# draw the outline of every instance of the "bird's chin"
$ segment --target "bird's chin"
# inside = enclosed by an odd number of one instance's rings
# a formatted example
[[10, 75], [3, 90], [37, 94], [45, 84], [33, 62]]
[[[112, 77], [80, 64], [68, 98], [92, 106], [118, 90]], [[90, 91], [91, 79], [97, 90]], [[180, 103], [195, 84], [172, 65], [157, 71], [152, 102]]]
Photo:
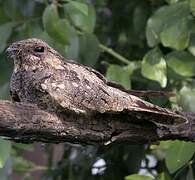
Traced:
[[16, 54], [10, 51], [6, 51], [6, 55], [8, 60], [11, 61], [15, 62], [14, 63], [15, 65], [18, 61], [18, 59]]
[[7, 59], [10, 60], [14, 60], [15, 62], [16, 58], [15, 55], [10, 53], [11, 54], [7, 54], [6, 52]]
[[13, 61], [15, 65], [18, 61], [18, 60], [15, 54], [9, 54], [11, 55], [7, 55], [8, 62], [9, 61]]
[[16, 58], [15, 54], [11, 54], [7, 56], [9, 59], [13, 59], [15, 62]]

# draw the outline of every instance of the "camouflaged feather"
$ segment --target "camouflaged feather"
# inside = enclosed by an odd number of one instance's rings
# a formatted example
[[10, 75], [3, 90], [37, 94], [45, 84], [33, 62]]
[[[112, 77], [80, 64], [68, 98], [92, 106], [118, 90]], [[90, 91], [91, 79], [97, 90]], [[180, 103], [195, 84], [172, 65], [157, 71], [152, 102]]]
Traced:
[[13, 43], [7, 50], [9, 56], [14, 59], [14, 70], [12, 75], [10, 87], [13, 100], [18, 101], [33, 103], [37, 104], [41, 108], [51, 112], [61, 113], [71, 111], [88, 115], [92, 113], [125, 113], [129, 116], [134, 117], [135, 121], [140, 119], [163, 123], [164, 124], [169, 124], [185, 122], [185, 119], [175, 112], [156, 106], [130, 94], [126, 89], [114, 83], [108, 82], [100, 73], [93, 69], [68, 60], [64, 58], [57, 52], [40, 39], [28, 39]]

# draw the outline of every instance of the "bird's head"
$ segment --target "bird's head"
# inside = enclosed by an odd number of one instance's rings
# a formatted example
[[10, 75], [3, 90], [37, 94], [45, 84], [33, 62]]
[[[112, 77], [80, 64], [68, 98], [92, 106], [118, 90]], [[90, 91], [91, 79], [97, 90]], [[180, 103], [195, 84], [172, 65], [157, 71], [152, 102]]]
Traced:
[[55, 50], [51, 48], [48, 44], [41, 40], [36, 38], [30, 38], [32, 39], [27, 39], [16, 42], [12, 44], [7, 48], [6, 52], [8, 56], [9, 57], [13, 59], [14, 59], [15, 68], [17, 65], [17, 68], [22, 67], [26, 69], [39, 67], [42, 66], [56, 66], [61, 63], [60, 58], [61, 56]]

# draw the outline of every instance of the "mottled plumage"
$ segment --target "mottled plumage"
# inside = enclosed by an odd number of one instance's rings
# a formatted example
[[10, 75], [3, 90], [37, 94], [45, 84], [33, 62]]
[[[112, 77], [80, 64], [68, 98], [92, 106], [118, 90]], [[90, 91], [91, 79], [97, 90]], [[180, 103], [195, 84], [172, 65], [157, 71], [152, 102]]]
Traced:
[[64, 58], [47, 44], [41, 40], [33, 38], [20, 41], [12, 44], [7, 50], [9, 56], [14, 59], [14, 71], [12, 75], [10, 87], [13, 100], [37, 104], [41, 108], [50, 112], [61, 113], [68, 111], [72, 111], [76, 113], [92, 114], [93, 113], [125, 113], [128, 115], [135, 115], [135, 119], [152, 120], [152, 121], [167, 124], [184, 122], [185, 120], [178, 114], [169, 110], [159, 107], [142, 100], [139, 98], [130, 94], [131, 91], [126, 90], [117, 84], [109, 82], [100, 73], [93, 69], [68, 60]]

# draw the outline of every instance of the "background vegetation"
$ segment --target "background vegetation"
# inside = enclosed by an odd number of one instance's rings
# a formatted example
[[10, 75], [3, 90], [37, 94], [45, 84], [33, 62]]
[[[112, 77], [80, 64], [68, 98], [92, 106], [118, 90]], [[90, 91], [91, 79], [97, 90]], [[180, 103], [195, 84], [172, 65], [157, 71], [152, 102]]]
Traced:
[[[0, 0], [0, 99], [9, 99], [9, 79], [11, 74], [13, 63], [5, 58], [4, 51], [8, 44], [17, 40], [33, 37], [37, 37], [44, 40], [66, 57], [86, 65], [94, 67], [107, 76], [110, 80], [118, 82], [129, 89], [154, 90], [167, 90], [176, 92], [177, 96], [171, 99], [163, 98], [151, 98], [145, 99], [163, 107], [184, 109], [186, 111], [195, 111], [195, 5], [195, 0], [113, 0], [80, 0], [76, 1], [70, 0]], [[43, 166], [23, 157], [27, 151], [32, 153], [36, 150], [35, 146], [12, 143], [1, 138], [0, 143], [0, 179], [7, 179], [19, 173], [23, 179], [34, 179], [37, 171], [41, 172], [40, 179], [69, 179], [74, 180], [109, 179], [143, 180], [157, 179], [164, 180], [175, 179], [189, 180], [193, 179], [195, 166], [194, 160], [195, 144], [189, 142], [175, 141], [162, 142], [158, 145], [111, 145], [102, 147], [65, 144], [61, 145], [43, 145], [40, 152], [30, 155], [44, 160]], [[61, 153], [60, 159], [55, 157]]]

